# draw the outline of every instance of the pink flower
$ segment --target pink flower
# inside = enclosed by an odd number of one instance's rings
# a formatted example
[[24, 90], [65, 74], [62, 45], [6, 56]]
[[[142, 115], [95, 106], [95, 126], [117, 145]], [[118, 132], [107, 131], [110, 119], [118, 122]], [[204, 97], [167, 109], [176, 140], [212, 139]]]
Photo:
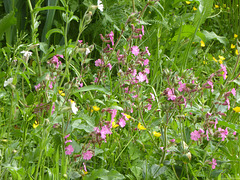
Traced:
[[224, 71], [223, 78], [226, 79], [227, 72], [226, 67], [226, 65], [225, 67], [222, 63], [220, 66], [221, 66], [223, 73]]
[[221, 128], [218, 128], [218, 132], [219, 131], [221, 135], [222, 140], [223, 142], [228, 134], [227, 126], [225, 130]]
[[214, 129], [216, 129], [216, 124], [217, 126], [218, 122], [217, 118], [216, 118], [214, 126]]
[[152, 106], [151, 104], [148, 104], [147, 107], [148, 110], [151, 110]]
[[139, 96], [137, 95], [133, 95], [132, 98], [137, 98]]
[[110, 32], [109, 37], [112, 43], [112, 47], [114, 44], [114, 37], [113, 39], [114, 34], [112, 30], [111, 33]]
[[38, 85], [34, 86], [36, 91], [38, 91], [40, 89], [41, 85], [40, 82]]
[[52, 106], [52, 110], [51, 114], [53, 114], [55, 110], [55, 103], [54, 102]]
[[138, 46], [133, 46], [131, 49], [132, 55], [133, 53], [136, 57], [139, 53], [139, 49]]
[[66, 139], [71, 135], [69, 134], [64, 137]]
[[186, 83], [182, 83], [180, 80], [178, 84], [181, 86], [177, 89], [181, 92], [185, 89], [183, 88], [186, 88]]
[[155, 101], [155, 97], [154, 94], [150, 93], [152, 100]]
[[170, 100], [174, 101], [176, 98], [176, 96], [174, 94], [174, 87], [173, 89], [167, 88], [166, 90], [167, 92], [168, 100]]
[[106, 139], [106, 135], [108, 134], [112, 134], [112, 133], [109, 128], [105, 125], [104, 125], [101, 130], [100, 133], [101, 133], [101, 137], [104, 139]]
[[83, 163], [85, 173], [86, 171], [87, 173], [87, 169], [85, 164]]
[[151, 55], [148, 49], [148, 47], [145, 47], [146, 52], [148, 55], [149, 57]]
[[135, 68], [132, 73], [131, 73], [133, 77], [134, 75], [134, 78], [137, 74], [137, 70]]
[[99, 66], [100, 67], [104, 65], [104, 62], [100, 59], [99, 59], [95, 61], [95, 66]]
[[208, 129], [207, 131], [206, 129], [207, 141], [209, 141]]
[[88, 150], [87, 152], [83, 153], [83, 159], [86, 160], [90, 160], [92, 157], [93, 156], [92, 152]]
[[234, 97], [236, 95], [236, 91], [234, 87], [231, 91], [231, 92], [233, 95]]
[[206, 82], [211, 86], [211, 92], [213, 92], [214, 91], [213, 86], [213, 82], [209, 81]]
[[149, 74], [150, 72], [149, 68], [145, 68], [144, 71], [146, 74]]
[[213, 157], [212, 162], [209, 163], [212, 164], [212, 169], [216, 169], [215, 168], [217, 164], [215, 159]]
[[141, 28], [142, 31], [143, 36], [144, 34], [144, 26], [142, 24], [142, 30]]
[[149, 64], [149, 60], [147, 59], [146, 60], [145, 59], [143, 63], [145, 66]]
[[199, 132], [196, 130], [193, 132], [191, 132], [191, 139], [195, 141], [199, 141], [198, 140], [201, 136]]
[[68, 140], [64, 142], [66, 143], [65, 144], [69, 143], [67, 142], [72, 142], [72, 140]]
[[233, 135], [236, 135], [236, 131], [235, 132], [234, 130]]
[[114, 121], [114, 119], [117, 113], [117, 110], [115, 109], [113, 109], [111, 115], [111, 121]]
[[69, 146], [65, 147], [65, 154], [67, 155], [71, 155], [71, 154], [74, 150], [75, 149], [71, 146], [73, 145], [67, 145]]
[[108, 66], [110, 71], [112, 68], [112, 66], [109, 62], [107, 65], [107, 68]]
[[79, 40], [77, 41], [81, 44], [83, 41], [84, 40]]
[[138, 36], [141, 41], [142, 38], [142, 34], [138, 34], [140, 35]]
[[120, 118], [119, 121], [120, 128], [121, 126], [122, 128], [125, 127], [126, 123], [126, 120], [125, 122], [124, 118]]
[[141, 72], [139, 72], [137, 77], [136, 75], [136, 79], [137, 78], [139, 82], [144, 82], [146, 79], [147, 78], [146, 75]]
[[175, 139], [171, 139], [170, 141], [174, 143], [175, 141]]
[[98, 127], [95, 127], [94, 129], [95, 133], [100, 133], [100, 131]]

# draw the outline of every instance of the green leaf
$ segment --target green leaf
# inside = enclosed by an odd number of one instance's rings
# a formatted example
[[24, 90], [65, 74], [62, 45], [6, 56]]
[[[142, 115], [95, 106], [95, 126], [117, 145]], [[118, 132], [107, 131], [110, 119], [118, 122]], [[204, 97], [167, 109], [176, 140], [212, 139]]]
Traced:
[[50, 30], [49, 30], [46, 35], [47, 40], [53, 33], [59, 33], [63, 35], [64, 35], [63, 31], [60, 29], [55, 28]]
[[140, 179], [141, 179], [142, 173], [142, 169], [141, 168], [136, 166], [132, 166], [130, 169], [131, 171], [137, 179], [137, 180]]
[[58, 6], [45, 6], [47, 7], [35, 8], [33, 11], [33, 13], [40, 12], [38, 11], [51, 10], [53, 9], [58, 10], [65, 11], [65, 8]]
[[12, 25], [16, 24], [16, 19], [14, 15], [14, 14], [13, 10], [12, 12], [4, 16], [0, 21], [0, 40], [2, 37], [3, 33], [7, 31]]
[[108, 95], [112, 95], [111, 94], [108, 90], [101, 86], [97, 85], [88, 85], [90, 86], [86, 86], [74, 91], [74, 94], [80, 92], [90, 91], [94, 90], [95, 91], [99, 91], [104, 93]]
[[91, 174], [91, 175], [86, 176], [82, 179], [87, 180], [93, 180], [97, 179], [108, 180], [120, 180], [125, 179], [125, 177], [117, 171], [116, 170], [112, 170], [109, 172], [108, 170], [104, 169], [96, 169], [98, 170], [93, 170]]
[[221, 43], [225, 45], [227, 45], [229, 42], [227, 38], [225, 37], [216, 35], [214, 32], [209, 32], [205, 30], [204, 29], [203, 33], [205, 36], [207, 40], [215, 39], [219, 41]]
[[31, 85], [29, 80], [26, 75], [22, 72], [18, 72], [18, 74], [22, 76], [27, 82], [27, 84], [28, 84], [30, 89], [31, 89]]

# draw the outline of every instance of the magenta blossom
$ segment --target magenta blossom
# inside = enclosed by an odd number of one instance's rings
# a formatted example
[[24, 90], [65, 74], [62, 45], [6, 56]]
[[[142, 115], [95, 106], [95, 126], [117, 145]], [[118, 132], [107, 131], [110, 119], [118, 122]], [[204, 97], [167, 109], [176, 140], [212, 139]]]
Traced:
[[186, 87], [186, 83], [182, 83], [180, 80], [178, 84], [181, 86], [177, 89], [180, 91], [181, 93]]
[[220, 66], [221, 66], [223, 73], [224, 71], [223, 78], [226, 79], [227, 74], [226, 65], [225, 67], [222, 63]]
[[87, 152], [83, 153], [83, 159], [86, 160], [90, 160], [92, 157], [93, 156], [92, 152], [88, 150]]
[[139, 50], [138, 46], [133, 46], [131, 49], [132, 55], [133, 53], [136, 57], [138, 55], [140, 50]]
[[174, 143], [175, 141], [175, 139], [172, 139], [169, 141]]
[[218, 130], [220, 133], [222, 140], [223, 141], [224, 141], [228, 134], [228, 133], [227, 126], [225, 130], [221, 128], [218, 128]]
[[155, 101], [155, 97], [154, 94], [150, 93], [152, 100]]
[[125, 122], [124, 118], [120, 118], [119, 121], [120, 128], [121, 126], [122, 128], [125, 127], [126, 123], [126, 120]]
[[216, 124], [217, 126], [218, 122], [217, 118], [216, 118], [214, 126], [214, 130], [215, 129], [217, 128]]
[[108, 62], [107, 66], [109, 69], [110, 71], [112, 69], [112, 65], [109, 63]]
[[65, 154], [67, 155], [71, 155], [74, 150], [75, 149], [71, 146], [73, 145], [67, 145], [69, 146], [65, 147]]
[[71, 135], [69, 134], [64, 137], [66, 139]]
[[112, 134], [112, 133], [109, 128], [105, 125], [104, 125], [101, 130], [100, 133], [101, 133], [101, 137], [104, 139], [106, 139], [106, 135], [108, 134]]
[[112, 30], [111, 33], [108, 35], [112, 43], [112, 47], [114, 44], [114, 37], [113, 39], [114, 34]]
[[41, 85], [40, 83], [38, 84], [35, 86], [34, 86], [36, 91], [38, 91], [40, 89]]
[[145, 47], [146, 52], [148, 55], [149, 57], [151, 55], [148, 49], [148, 47]]
[[231, 91], [231, 92], [233, 95], [234, 97], [236, 95], [236, 91], [234, 87]]
[[191, 139], [195, 141], [199, 141], [198, 140], [201, 136], [199, 132], [196, 130], [193, 132], [191, 132]]
[[95, 66], [99, 66], [100, 67], [104, 65], [104, 62], [100, 59], [99, 59], [95, 61]]
[[142, 24], [142, 30], [141, 28], [142, 31], [143, 36], [144, 34], [144, 26]]
[[145, 59], [143, 63], [145, 66], [149, 64], [149, 60], [147, 59], [146, 60]]
[[213, 157], [212, 162], [209, 163], [212, 164], [212, 169], [216, 169], [215, 168], [217, 164], [215, 159]]
[[171, 89], [169, 88], [166, 89], [167, 92], [168, 100], [170, 100], [174, 101], [176, 98], [176, 96], [174, 94], [174, 88]]

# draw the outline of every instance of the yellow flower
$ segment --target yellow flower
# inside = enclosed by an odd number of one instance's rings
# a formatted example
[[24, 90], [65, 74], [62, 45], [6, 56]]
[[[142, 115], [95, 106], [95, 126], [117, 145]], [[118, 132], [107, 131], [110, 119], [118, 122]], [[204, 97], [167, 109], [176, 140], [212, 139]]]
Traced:
[[235, 45], [231, 44], [231, 49], [234, 49], [235, 47]]
[[34, 129], [38, 127], [39, 126], [39, 122], [37, 121], [35, 121], [33, 125], [33, 127]]
[[236, 55], [239, 55], [238, 49], [236, 49], [235, 52]]
[[188, 1], [184, 1], [187, 3], [185, 4], [190, 4], [192, 2]]
[[65, 96], [65, 92], [64, 94], [62, 90], [59, 90], [59, 94], [62, 96]]
[[161, 135], [162, 134], [155, 131], [153, 131], [153, 135], [156, 137], [160, 137]]
[[200, 43], [201, 43], [201, 47], [205, 47], [205, 43], [201, 40]]
[[223, 64], [223, 61], [221, 60], [218, 61], [220, 62], [218, 63]]
[[128, 119], [133, 118], [129, 115], [124, 113], [124, 114], [126, 117]]
[[119, 126], [120, 125], [116, 124], [113, 120], [112, 125], [112, 127], [115, 128]]
[[139, 130], [146, 130], [146, 128], [142, 125], [141, 125], [140, 121], [138, 125], [139, 126], [137, 126]]
[[89, 173], [86, 171], [84, 171], [85, 176], [87, 174]]
[[203, 64], [207, 64], [207, 62], [205, 61], [203, 61]]
[[215, 8], [219, 8], [219, 5], [215, 5]]
[[236, 106], [238, 107], [233, 108], [234, 111], [239, 113], [240, 111], [240, 107]]
[[214, 56], [213, 59], [215, 62], [218, 62]]
[[195, 11], [198, 9], [194, 6], [193, 9]]
[[219, 59], [221, 60], [225, 60], [225, 58], [224, 57], [219, 55]]
[[239, 36], [236, 34], [234, 34], [234, 38], [237, 38]]
[[97, 106], [94, 106], [92, 107], [94, 111], [99, 111], [101, 109]]

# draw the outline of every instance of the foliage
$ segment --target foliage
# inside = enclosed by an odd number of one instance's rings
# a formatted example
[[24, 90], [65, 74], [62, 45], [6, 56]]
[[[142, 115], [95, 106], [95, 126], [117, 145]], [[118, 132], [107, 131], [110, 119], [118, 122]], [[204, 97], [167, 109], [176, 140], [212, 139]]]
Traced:
[[0, 120], [1, 126], [0, 135], [0, 176], [4, 179], [217, 179], [238, 179], [240, 171], [239, 150], [239, 135], [240, 131], [239, 118], [240, 108], [239, 87], [240, 83], [239, 58], [239, 40], [238, 18], [239, 7], [232, 1], [195, 0], [191, 1], [176, 0], [172, 1], [162, 0], [134, 0], [130, 1], [96, 0], [42, 0], [34, 1], [4, 0], [0, 5], [1, 12], [0, 29], [1, 46], [0, 55], [2, 60], [0, 75], [0, 105]]

